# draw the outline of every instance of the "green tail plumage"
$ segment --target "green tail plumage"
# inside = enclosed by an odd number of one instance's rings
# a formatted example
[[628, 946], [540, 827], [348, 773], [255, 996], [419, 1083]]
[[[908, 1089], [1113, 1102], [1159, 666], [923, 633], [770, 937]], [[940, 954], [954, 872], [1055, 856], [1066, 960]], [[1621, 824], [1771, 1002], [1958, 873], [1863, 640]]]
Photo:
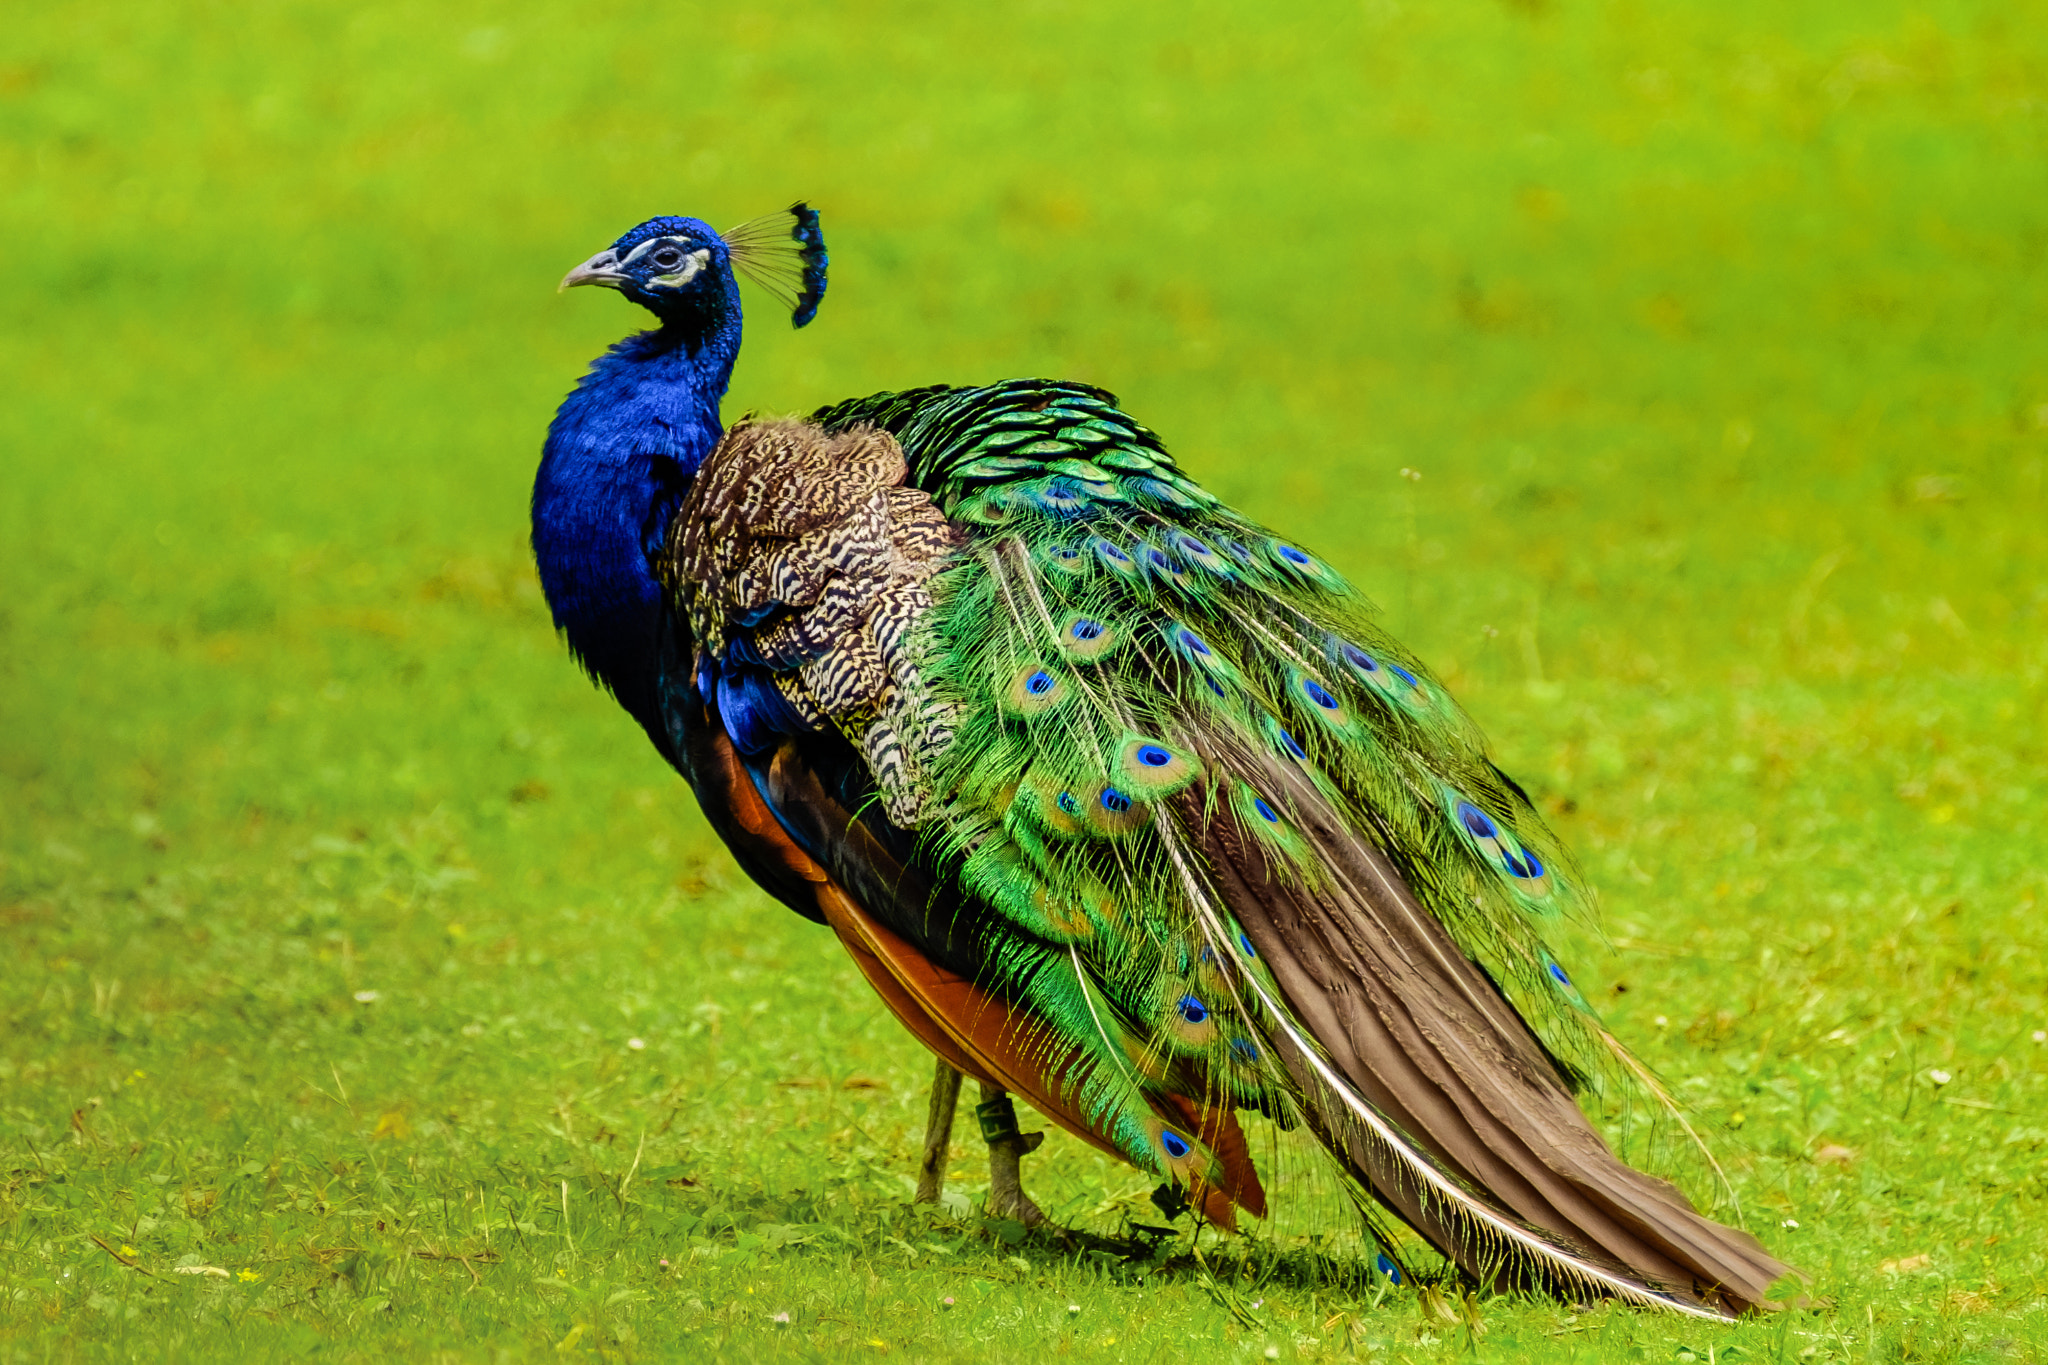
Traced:
[[[928, 732], [922, 834], [991, 915], [981, 927], [995, 990], [1028, 1003], [1056, 1034], [1045, 1042], [1081, 1054], [1064, 1079], [1092, 1120], [1140, 1166], [1180, 1180], [1204, 1175], [1209, 1158], [1162, 1097], [1252, 1108], [1318, 1133], [1358, 1181], [1466, 1263], [1498, 1278], [1523, 1273], [1685, 1304], [1706, 1290], [1677, 1273], [1636, 1275], [1572, 1214], [1522, 1218], [1477, 1187], [1525, 1100], [1561, 1126], [1584, 1125], [1562, 1087], [1613, 1063], [1619, 1051], [1543, 941], [1544, 926], [1586, 905], [1561, 849], [1438, 680], [1372, 622], [1369, 605], [1319, 558], [1233, 513], [1179, 470], [1154, 435], [1085, 385], [1025, 382], [880, 395], [816, 413], [827, 429], [877, 425], [897, 435], [916, 481], [973, 539], [931, 583], [935, 605], [909, 645], [929, 695], [906, 699], [899, 729]], [[1424, 1042], [1467, 1027], [1484, 1035], [1478, 1053], [1426, 1057], [1413, 1076], [1383, 1070], [1361, 1037], [1382, 1016]], [[1575, 1206], [1578, 1177], [1536, 1175], [1532, 1207]], [[1477, 1083], [1467, 1104], [1463, 1074], [1498, 1059], [1511, 1079], [1498, 1095]], [[1439, 1105], [1433, 1085], [1455, 1095], [1446, 1136], [1417, 1133]], [[1730, 1301], [1752, 1301], [1780, 1266], [1764, 1260]], [[1360, 952], [1357, 988], [1328, 965]]]
[[[1580, 1071], [1601, 1067], [1607, 1048], [1580, 995], [1555, 977], [1540, 925], [1582, 904], [1553, 839], [1522, 794], [1487, 760], [1479, 734], [1429, 671], [1370, 621], [1370, 606], [1321, 560], [1236, 515], [1180, 472], [1152, 433], [1117, 410], [1110, 396], [1075, 384], [1023, 383], [879, 397], [816, 414], [830, 428], [869, 422], [894, 427], [918, 479], [949, 516], [987, 529], [964, 560], [939, 579], [925, 667], [952, 705], [954, 739], [932, 782], [952, 797], [941, 836], [967, 859], [967, 881], [1030, 937], [1009, 948], [1019, 982], [1045, 975], [1040, 944], [1090, 943], [1124, 1039], [1085, 1038], [1105, 1068], [1122, 1068], [1131, 1049], [1148, 1058], [1189, 1056], [1188, 1031], [1173, 1008], [1197, 983], [1166, 960], [1194, 931], [1178, 867], [1154, 822], [1176, 819], [1173, 798], [1190, 788], [1277, 853], [1290, 873], [1313, 885], [1322, 873], [1294, 807], [1311, 800], [1348, 825], [1372, 831], [1426, 906], [1505, 989], [1554, 1054]], [[1207, 1024], [1200, 1057], [1237, 1088], [1249, 1080], [1221, 1029]], [[1076, 984], [1055, 1016], [1086, 1030], [1091, 1007]], [[1221, 947], [1239, 960], [1234, 932]]]

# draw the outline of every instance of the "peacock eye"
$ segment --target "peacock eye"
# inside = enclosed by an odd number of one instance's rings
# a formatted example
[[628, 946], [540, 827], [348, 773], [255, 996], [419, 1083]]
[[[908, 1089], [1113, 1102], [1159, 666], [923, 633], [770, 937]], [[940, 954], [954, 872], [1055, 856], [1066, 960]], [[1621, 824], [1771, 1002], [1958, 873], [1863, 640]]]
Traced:
[[680, 251], [672, 247], [665, 247], [656, 251], [653, 255], [653, 261], [660, 268], [664, 270], [671, 270], [681, 265], [684, 257]]

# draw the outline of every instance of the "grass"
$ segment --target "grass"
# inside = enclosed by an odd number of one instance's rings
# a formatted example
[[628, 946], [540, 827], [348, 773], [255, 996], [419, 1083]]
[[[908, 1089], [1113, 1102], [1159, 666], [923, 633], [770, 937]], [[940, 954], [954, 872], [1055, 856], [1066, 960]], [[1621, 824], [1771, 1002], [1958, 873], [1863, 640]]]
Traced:
[[[700, 6], [72, 3], [20, 13], [0, 39], [0, 359], [9, 375], [0, 540], [0, 1358], [694, 1358], [2008, 1361], [2048, 1354], [2048, 1003], [2042, 987], [2048, 648], [2048, 31], [2026, 3], [1642, 5], [1631, 0], [1122, 7]], [[825, 208], [836, 282], [818, 326], [753, 329], [732, 406], [790, 410], [882, 387], [1043, 371], [1107, 383], [1216, 491], [1331, 556], [1447, 676], [1599, 882], [1614, 947], [1569, 954], [1610, 1020], [1677, 1088], [1728, 1168], [1750, 1227], [1812, 1275], [1814, 1306], [1727, 1328], [1521, 1299], [1387, 1292], [1355, 1259], [1290, 1235], [1148, 1244], [1146, 1182], [1055, 1135], [1026, 1171], [1067, 1241], [906, 1203], [928, 1065], [823, 934], [770, 904], [724, 860], [677, 782], [553, 640], [522, 547], [525, 491], [546, 417], [583, 362], [634, 323], [614, 300], [550, 294], [562, 270], [653, 211], [744, 218], [804, 194]], [[955, 1190], [980, 1194], [965, 1142]]]

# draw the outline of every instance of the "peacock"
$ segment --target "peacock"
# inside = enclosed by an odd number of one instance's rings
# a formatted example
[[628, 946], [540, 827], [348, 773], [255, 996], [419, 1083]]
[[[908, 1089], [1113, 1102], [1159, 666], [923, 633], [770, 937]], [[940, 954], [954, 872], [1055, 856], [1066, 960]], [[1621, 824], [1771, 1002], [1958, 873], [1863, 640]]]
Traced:
[[978, 1082], [993, 1214], [1039, 1223], [1019, 1166], [1043, 1135], [1019, 1131], [1014, 1096], [1075, 1137], [1158, 1177], [1160, 1207], [1230, 1229], [1268, 1206], [1244, 1117], [1320, 1153], [1395, 1281], [1413, 1278], [1391, 1219], [1419, 1233], [1476, 1286], [1623, 1299], [1713, 1318], [1760, 1309], [1786, 1267], [1747, 1234], [1703, 1217], [1675, 1187], [1621, 1162], [1580, 1111], [1578, 1092], [1614, 1080], [1664, 1094], [1591, 1007], [1545, 938], [1589, 899], [1564, 850], [1435, 674], [1378, 625], [1368, 603], [1324, 558], [1222, 505], [1102, 388], [1039, 378], [874, 394], [790, 420], [720, 420], [742, 337], [742, 273], [807, 325], [826, 294], [827, 256], [817, 211], [802, 203], [723, 233], [690, 216], [643, 221], [561, 281], [616, 290], [656, 319], [597, 358], [550, 424], [532, 496], [532, 545], [553, 621], [575, 657], [681, 774], [742, 869], [775, 899], [834, 933], [885, 1005], [938, 1058], [918, 1193], [938, 1195], [962, 1076]]

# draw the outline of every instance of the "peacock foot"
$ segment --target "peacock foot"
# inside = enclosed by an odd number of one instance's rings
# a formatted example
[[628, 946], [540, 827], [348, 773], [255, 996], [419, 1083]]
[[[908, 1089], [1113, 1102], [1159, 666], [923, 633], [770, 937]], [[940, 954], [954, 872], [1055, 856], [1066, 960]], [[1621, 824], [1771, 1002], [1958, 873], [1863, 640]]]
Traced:
[[974, 1110], [990, 1150], [990, 1187], [987, 1205], [990, 1216], [1014, 1219], [1030, 1228], [1046, 1222], [1045, 1214], [1025, 1193], [1021, 1185], [1020, 1158], [1036, 1150], [1044, 1140], [1043, 1132], [1020, 1133], [1013, 1103], [1007, 1093], [985, 1083], [981, 1085], [982, 1102]]
[[944, 1060], [938, 1060], [929, 1103], [927, 1132], [924, 1141], [914, 1203], [938, 1203], [941, 1194], [962, 1074]]
[[[989, 1144], [991, 1184], [986, 1208], [991, 1217], [1014, 1219], [1031, 1228], [1047, 1221], [1043, 1212], [1022, 1190], [1020, 1160], [1043, 1144], [1044, 1133], [1020, 1133], [1013, 1103], [1007, 1092], [984, 1083], [980, 1085], [982, 1100], [975, 1111], [984, 1139]], [[929, 1103], [927, 1127], [914, 1202], [936, 1203], [941, 1197], [962, 1074], [943, 1059], [937, 1063]]]

